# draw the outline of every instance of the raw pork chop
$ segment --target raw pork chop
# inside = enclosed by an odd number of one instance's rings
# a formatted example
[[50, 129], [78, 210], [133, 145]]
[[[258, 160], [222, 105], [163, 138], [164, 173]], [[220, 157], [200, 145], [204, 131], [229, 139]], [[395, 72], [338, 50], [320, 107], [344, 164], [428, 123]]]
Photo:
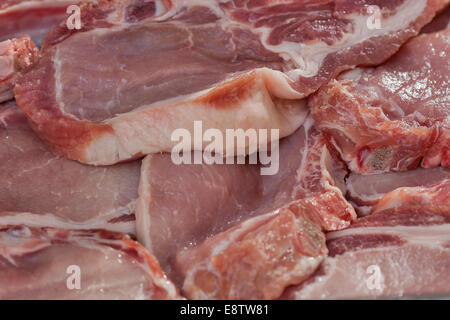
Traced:
[[370, 216], [359, 220], [346, 230], [329, 233], [326, 238], [329, 255], [313, 277], [299, 286], [288, 289], [282, 298], [303, 299], [323, 299], [385, 297], [395, 297], [421, 295], [450, 295], [450, 196], [450, 179], [428, 187], [404, 188], [387, 194], [382, 200], [383, 204]]
[[100, 228], [121, 231], [127, 233], [135, 233], [134, 209], [137, 197], [140, 172], [140, 162], [134, 162], [108, 167], [90, 167], [54, 155], [29, 127], [23, 114], [13, 101], [0, 106], [0, 224], [12, 224], [25, 223], [38, 226], [51, 226], [60, 228], [81, 229]]
[[17, 80], [18, 74], [19, 72], [38, 60], [39, 54], [39, 50], [31, 39], [27, 36], [24, 36], [19, 39], [16, 39], [0, 42], [0, 103], [12, 99], [14, 96], [14, 86]]
[[22, 36], [24, 34], [28, 34], [38, 44], [40, 44], [49, 31], [66, 19], [70, 15], [65, 12], [70, 4], [75, 4], [80, 1], [68, 0], [3, 0], [0, 4], [0, 41]]
[[424, 34], [411, 40], [392, 58], [385, 64], [377, 68], [359, 69], [347, 73], [339, 80], [331, 81], [309, 100], [309, 104], [314, 108], [313, 115], [319, 127], [332, 135], [335, 143], [352, 171], [361, 173], [387, 171], [402, 171], [415, 168], [422, 159], [422, 167], [450, 166], [450, 61], [448, 57], [450, 50], [450, 28], [437, 33]]
[[[85, 3], [82, 7], [82, 30], [68, 30], [64, 23], [50, 33], [43, 45], [43, 58], [20, 80], [16, 90], [16, 99], [38, 133], [68, 158], [95, 165], [114, 163], [146, 154], [171, 150], [176, 143], [171, 138], [172, 131], [183, 127], [192, 133], [194, 120], [202, 120], [204, 128], [228, 129], [275, 128], [280, 129], [280, 137], [290, 135], [302, 124], [297, 100], [307, 96], [340, 72], [361, 65], [379, 64], [398, 50], [399, 46], [419, 31], [449, 0], [430, 0], [376, 1], [382, 6], [379, 28], [368, 22], [372, 19], [366, 6], [373, 1], [320, 1], [309, 3], [299, 0], [281, 1], [230, 1], [209, 0], [183, 1], [100, 0]], [[205, 145], [196, 147], [189, 145], [192, 150], [202, 149]]]
[[[347, 173], [344, 166], [330, 152], [326, 143], [327, 139], [313, 127], [313, 120], [309, 116], [304, 125], [292, 136], [282, 139], [279, 150], [279, 172], [272, 176], [260, 176], [260, 165], [193, 164], [175, 165], [168, 154], [147, 156], [143, 161], [138, 204], [136, 209], [138, 238], [159, 260], [163, 268], [177, 283], [182, 284], [188, 297], [229, 298], [274, 298], [285, 285], [296, 282], [312, 272], [323, 257], [324, 252], [320, 245], [320, 230], [335, 230], [347, 227], [355, 217], [354, 210], [345, 200], [342, 194], [345, 190], [344, 178]], [[203, 280], [199, 283], [192, 277], [197, 271], [201, 273], [205, 262], [215, 264], [215, 255], [227, 256], [238, 250], [250, 250], [255, 249], [255, 255], [251, 256], [256, 270], [268, 274], [261, 283], [247, 266], [233, 280], [228, 270], [240, 270], [239, 260], [227, 260], [222, 271], [217, 271], [217, 291], [212, 292]], [[279, 254], [269, 259], [258, 247], [257, 241], [269, 241], [270, 235], [274, 236], [272, 248]], [[301, 248], [312, 242], [314, 249], [313, 259], [306, 259]], [[286, 271], [286, 278], [276, 280], [271, 290], [267, 290], [265, 282], [274, 281], [281, 269]], [[284, 253], [292, 263], [277, 267], [270, 259], [282, 259]], [[284, 221], [297, 221], [288, 227], [279, 225]], [[291, 252], [293, 242], [300, 252]], [[296, 234], [306, 235], [296, 242]], [[212, 277], [205, 273], [202, 277]]]
[[[46, 228], [33, 228], [25, 226], [0, 227], [0, 299], [105, 299], [179, 299], [176, 289], [162, 271], [156, 259], [151, 255], [139, 244], [123, 234], [104, 231], [75, 231]], [[74, 278], [79, 274], [79, 282]]]
[[347, 192], [347, 198], [351, 200], [360, 215], [365, 215], [370, 214], [373, 206], [377, 204], [380, 199], [387, 193], [401, 187], [428, 186], [450, 178], [450, 169], [442, 167], [438, 167], [429, 169], [419, 168], [412, 170], [403, 172], [363, 175], [351, 173], [346, 180]]
[[445, 10], [437, 15], [434, 19], [421, 30], [421, 33], [432, 33], [446, 29], [450, 27], [450, 5], [448, 5]]

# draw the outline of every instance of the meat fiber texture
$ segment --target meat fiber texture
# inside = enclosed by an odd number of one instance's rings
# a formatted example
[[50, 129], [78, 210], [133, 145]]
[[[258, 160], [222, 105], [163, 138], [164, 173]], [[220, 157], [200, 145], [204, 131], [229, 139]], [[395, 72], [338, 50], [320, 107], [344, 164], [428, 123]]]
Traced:
[[318, 127], [332, 135], [335, 144], [352, 171], [362, 173], [411, 170], [415, 168], [421, 163], [422, 167], [450, 166], [450, 63], [448, 57], [450, 50], [450, 28], [439, 32], [421, 35], [411, 40], [392, 58], [386, 63], [376, 68], [362, 68], [351, 71], [326, 85], [309, 100]]
[[103, 229], [135, 234], [135, 206], [138, 195], [138, 188], [140, 172], [140, 162], [133, 162], [106, 167], [95, 167], [83, 165], [77, 162], [65, 159], [52, 153], [48, 146], [30, 129], [23, 113], [14, 102], [0, 104], [0, 224], [6, 225], [23, 223], [33, 226], [46, 226], [73, 229]]
[[443, 167], [436, 167], [427, 169], [423, 168], [419, 168], [412, 170], [401, 172], [392, 172], [386, 173], [365, 175], [352, 173], [346, 178], [347, 197], [356, 209], [359, 215], [365, 215], [370, 214], [373, 208], [383, 197], [387, 193], [396, 189], [404, 187], [424, 187], [435, 184], [450, 178], [450, 169]]
[[[43, 42], [41, 57], [29, 37], [4, 42], [0, 60], [0, 78], [3, 71], [4, 100], [12, 98], [13, 86], [21, 111], [12, 100], [0, 106], [0, 299], [181, 299], [180, 294], [190, 299], [274, 299], [394, 297], [449, 294], [450, 246], [449, 168], [445, 168], [448, 150], [448, 68], [442, 71], [448, 49], [448, 9], [420, 31], [449, 1], [440, 0], [356, 1], [225, 1], [205, 0], [183, 1], [98, 0], [80, 2], [82, 29], [68, 30], [65, 22], [50, 32]], [[194, 120], [202, 120], [204, 128], [280, 129], [279, 170], [274, 176], [261, 175], [264, 164], [174, 164], [168, 151], [172, 150], [171, 132], [181, 127], [192, 131]], [[365, 127], [356, 122], [342, 124], [333, 112], [320, 110], [328, 89], [352, 81], [355, 89], [348, 91], [365, 107], [382, 110], [383, 130], [394, 122], [419, 142], [401, 150], [403, 135], [390, 139], [391, 153], [373, 147], [390, 132], [372, 130], [370, 144], [357, 152], [341, 132], [365, 135]], [[27, 29], [39, 44], [50, 27], [63, 19], [63, 10], [71, 1], [9, 1], [0, 3], [0, 34], [9, 39]], [[82, 290], [69, 290], [68, 269], [82, 272]], [[369, 27], [370, 12], [367, 5], [381, 5], [380, 28]], [[307, 97], [320, 89], [309, 101], [316, 123], [308, 114]], [[188, 146], [193, 159], [204, 147]], [[379, 85], [388, 81], [389, 96]], [[123, 233], [136, 234], [139, 244]], [[335, 79], [340, 72], [362, 66]], [[120, 163], [146, 155], [145, 160]], [[394, 91], [400, 73], [402, 86]], [[327, 122], [338, 125], [334, 130], [326, 127]], [[405, 92], [415, 97], [404, 102]], [[412, 89], [423, 90], [421, 97]]]
[[[23, 226], [0, 226], [0, 299], [40, 300], [61, 299], [122, 299], [180, 299], [175, 287], [167, 278], [160, 268], [156, 259], [152, 256], [139, 244], [123, 234], [105, 231], [76, 231], [47, 228], [34, 228]], [[78, 274], [79, 280], [74, 279]], [[70, 275], [74, 276], [72, 282]]]
[[[367, 21], [370, 16], [366, 5], [372, 1], [321, 1], [306, 4], [302, 1], [259, 1], [255, 2], [198, 0], [194, 1], [100, 1], [82, 3], [81, 13], [82, 29], [69, 31], [65, 23], [53, 30], [44, 41], [42, 58], [19, 81], [15, 89], [16, 99], [38, 134], [66, 157], [93, 165], [107, 165], [161, 151], [170, 152], [176, 143], [170, 137], [175, 129], [184, 128], [193, 133], [194, 120], [203, 121], [203, 129], [280, 129], [280, 138], [290, 135], [302, 124], [302, 111], [297, 100], [307, 96], [341, 72], [359, 65], [377, 65], [397, 51], [400, 45], [413, 36], [448, 2], [444, 0], [426, 0], [382, 1], [381, 28], [369, 27]], [[205, 148], [189, 145], [190, 150]]]
[[312, 118], [308, 117], [304, 124], [297, 132], [281, 141], [279, 171], [274, 176], [261, 176], [259, 164], [236, 165], [176, 165], [171, 162], [169, 154], [148, 156], [143, 162], [138, 204], [136, 210], [138, 239], [156, 256], [169, 276], [181, 287], [188, 298], [199, 299], [271, 299], [279, 297], [286, 287], [303, 281], [315, 270], [326, 255], [325, 238], [322, 231], [338, 230], [349, 226], [356, 217], [354, 210], [344, 198], [346, 169], [336, 157], [336, 153], [328, 147], [326, 138], [314, 128]]

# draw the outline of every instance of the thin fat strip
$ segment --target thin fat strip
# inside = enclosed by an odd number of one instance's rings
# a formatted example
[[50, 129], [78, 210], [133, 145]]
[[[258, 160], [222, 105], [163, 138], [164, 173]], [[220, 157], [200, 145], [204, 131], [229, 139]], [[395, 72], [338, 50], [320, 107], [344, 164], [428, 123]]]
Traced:
[[372, 209], [385, 194], [399, 188], [420, 186], [425, 187], [442, 181], [450, 178], [450, 169], [444, 167], [428, 168], [419, 168], [409, 171], [364, 175], [352, 173], [346, 178], [346, 183], [347, 191], [346, 196], [353, 204], [360, 215], [366, 215], [371, 213]]

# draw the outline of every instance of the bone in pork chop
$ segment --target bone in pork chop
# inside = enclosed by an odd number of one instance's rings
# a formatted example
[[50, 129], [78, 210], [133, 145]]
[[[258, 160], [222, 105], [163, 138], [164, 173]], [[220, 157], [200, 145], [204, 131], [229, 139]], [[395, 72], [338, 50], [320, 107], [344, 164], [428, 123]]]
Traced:
[[428, 24], [421, 30], [421, 33], [432, 33], [446, 29], [450, 27], [450, 5], [449, 5], [440, 13]]
[[450, 180], [428, 187], [402, 188], [388, 194], [381, 200], [383, 204], [378, 207], [371, 216], [363, 218], [356, 222], [348, 229], [327, 234], [327, 244], [329, 255], [313, 276], [299, 286], [288, 289], [282, 298], [299, 299], [331, 299], [354, 298], [395, 297], [421, 295], [430, 295], [448, 296], [450, 292], [450, 212]]
[[[282, 139], [279, 151], [279, 172], [272, 176], [260, 176], [260, 165], [219, 165], [174, 165], [168, 154], [147, 156], [143, 161], [138, 204], [136, 209], [138, 238], [159, 260], [163, 268], [178, 285], [182, 286], [188, 298], [275, 298], [281, 293], [284, 287], [301, 281], [314, 271], [326, 253], [321, 243], [321, 230], [335, 230], [347, 227], [356, 216], [352, 207], [347, 203], [342, 194], [345, 190], [344, 177], [348, 172], [326, 145], [327, 139], [313, 127], [313, 120], [309, 117], [293, 136]], [[238, 257], [244, 252], [255, 251], [244, 263]], [[265, 273], [265, 277], [257, 279], [258, 272]], [[269, 256], [265, 249], [275, 251]], [[262, 243], [271, 242], [266, 248]], [[277, 276], [283, 270], [284, 277]]]
[[7, 41], [0, 42], [0, 103], [12, 99], [14, 96], [14, 86], [17, 80], [19, 72], [38, 60], [39, 54], [39, 50], [29, 36], [24, 36], [19, 39], [5, 40]]
[[331, 134], [335, 143], [352, 171], [361, 173], [391, 171], [401, 171], [416, 168], [421, 160], [423, 167], [450, 166], [450, 61], [447, 56], [450, 51], [450, 28], [437, 33], [423, 34], [406, 43], [399, 52], [385, 64], [376, 68], [356, 69], [342, 76], [340, 80], [331, 81], [308, 101], [313, 110], [313, 116], [319, 128]]
[[377, 1], [381, 5], [380, 28], [371, 27], [367, 22], [370, 16], [366, 6], [373, 1], [322, 1], [307, 3], [298, 0], [284, 1], [222, 1], [216, 0], [174, 1], [101, 0], [83, 3], [81, 18], [84, 27], [80, 30], [68, 30], [64, 24], [52, 31], [43, 43], [43, 59], [23, 76], [16, 87], [16, 98], [38, 134], [68, 158], [95, 165], [110, 164], [152, 153], [171, 150], [176, 143], [170, 138], [174, 129], [185, 128], [192, 133], [194, 120], [201, 120], [205, 129], [279, 129], [281, 138], [291, 134], [302, 124], [301, 111], [296, 101], [310, 94], [341, 72], [359, 65], [374, 65], [382, 62], [397, 51], [400, 45], [419, 32], [448, 1], [436, 0]]
[[0, 4], [0, 41], [20, 37], [26, 33], [39, 45], [50, 30], [57, 26], [69, 16], [66, 12], [67, 8], [72, 4], [78, 3], [80, 1], [68, 0], [3, 0]]
[[76, 162], [54, 155], [29, 127], [26, 118], [14, 102], [0, 104], [0, 224], [12, 224], [25, 223], [36, 226], [48, 226], [73, 229], [85, 229], [100, 228], [135, 234], [134, 208], [137, 197], [140, 172], [140, 162], [134, 162], [107, 167], [94, 167], [82, 165]]
[[33, 228], [25, 226], [0, 226], [0, 299], [35, 299], [96, 299], [178, 299], [177, 290], [162, 271], [156, 259], [145, 250], [142, 246], [125, 235], [106, 231], [64, 230], [48, 228]]

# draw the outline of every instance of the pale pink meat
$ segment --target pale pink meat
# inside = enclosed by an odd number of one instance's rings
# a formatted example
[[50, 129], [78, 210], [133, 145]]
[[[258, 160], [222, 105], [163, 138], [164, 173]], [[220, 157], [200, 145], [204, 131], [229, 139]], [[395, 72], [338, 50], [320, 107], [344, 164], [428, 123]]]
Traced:
[[432, 33], [446, 29], [450, 27], [450, 5], [449, 5], [440, 13], [428, 24], [421, 30], [421, 33]]
[[[372, 28], [367, 22], [371, 15], [367, 8], [372, 1], [321, 1], [309, 3], [297, 0], [277, 2], [265, 1], [174, 0], [170, 1], [102, 0], [81, 5], [82, 29], [69, 31], [65, 23], [54, 29], [44, 41], [42, 59], [20, 79], [15, 92], [19, 106], [23, 109], [37, 133], [68, 158], [95, 165], [110, 164], [152, 153], [170, 152], [176, 143], [170, 138], [174, 129], [185, 128], [192, 133], [194, 120], [202, 120], [204, 128], [231, 129], [280, 129], [280, 138], [290, 135], [303, 124], [298, 99], [306, 97], [341, 72], [359, 65], [377, 65], [397, 51], [400, 45], [420, 31], [448, 1], [444, 0], [419, 0], [379, 1], [381, 28]], [[193, 151], [206, 146], [190, 146]]]
[[25, 35], [18, 39], [7, 40], [0, 42], [0, 103], [12, 99], [14, 96], [14, 87], [18, 77], [18, 73], [37, 61], [39, 57], [39, 50], [29, 36]]
[[298, 286], [289, 288], [282, 297], [286, 299], [326, 299], [392, 297], [425, 296], [447, 296], [450, 292], [450, 198], [450, 179], [428, 187], [402, 188], [387, 194], [380, 202], [381, 203], [371, 216], [360, 219], [348, 229], [327, 234], [327, 245], [330, 254], [313, 276]]
[[352, 172], [346, 180], [347, 193], [346, 196], [350, 199], [360, 215], [365, 215], [370, 213], [372, 208], [385, 194], [398, 188], [407, 187], [424, 186], [428, 186], [450, 178], [450, 169], [443, 167], [438, 167], [429, 169], [419, 168], [409, 171], [364, 175], [353, 173]]
[[276, 213], [271, 213], [250, 219], [237, 226], [206, 240], [203, 244], [197, 247], [181, 251], [177, 256], [176, 267], [184, 278], [182, 290], [186, 297], [193, 299], [273, 299], [279, 297], [287, 286], [299, 283], [309, 277], [324, 259], [326, 255], [325, 236], [318, 225], [308, 220], [308, 214], [296, 209], [292, 211], [285, 208]]
[[22, 35], [27, 34], [39, 45], [43, 40], [49, 31], [65, 20], [69, 15], [66, 10], [70, 5], [78, 3], [78, 0], [2, 0], [0, 3], [0, 41], [21, 37]]
[[[266, 285], [258, 282], [249, 268], [244, 268], [238, 278], [231, 280], [225, 269], [217, 274], [217, 291], [204, 287], [212, 284], [206, 282], [196, 283], [196, 279], [190, 277], [199, 268], [201, 274], [205, 261], [215, 260], [214, 256], [220, 251], [226, 256], [237, 250], [249, 250], [255, 248], [254, 264], [267, 271], [267, 277], [263, 282], [270, 282], [281, 269], [258, 253], [258, 239], [266, 238], [268, 232], [281, 241], [274, 242], [272, 249], [280, 253], [279, 259], [290, 248], [297, 235], [312, 230], [335, 230], [347, 227], [355, 217], [355, 212], [343, 197], [345, 190], [344, 176], [348, 173], [326, 144], [327, 139], [314, 128], [312, 120], [309, 116], [303, 126], [293, 135], [281, 141], [278, 174], [271, 176], [260, 175], [261, 165], [222, 165], [218, 164], [180, 165], [173, 164], [168, 154], [147, 156], [143, 162], [137, 211], [137, 237], [159, 260], [164, 270], [181, 286], [188, 297], [229, 298], [274, 298], [286, 286], [300, 281], [313, 271], [325, 254], [321, 248], [309, 261], [301, 253], [289, 255], [293, 262], [285, 266], [286, 278], [273, 286], [278, 288], [266, 293], [262, 288]], [[239, 268], [239, 260], [229, 260], [226, 269], [235, 270]], [[320, 248], [317, 236], [311, 241], [307, 235], [305, 239], [300, 239], [298, 243], [313, 242]], [[279, 225], [285, 219], [292, 222], [288, 229]], [[279, 232], [290, 234], [285, 240]], [[308, 220], [308, 229], [301, 223]], [[212, 281], [209, 275], [203, 275]], [[248, 279], [244, 276], [248, 271]]]
[[[180, 299], [175, 287], [162, 271], [156, 259], [145, 250], [142, 246], [125, 235], [106, 231], [64, 230], [48, 228], [34, 228], [22, 226], [0, 226], [0, 299], [38, 300], [63, 299], [75, 300], [82, 299], [93, 299], [97, 300], [110, 299], [126, 300], [131, 299]], [[79, 276], [79, 287], [77, 287], [75, 276]]]
[[393, 171], [403, 171], [416, 168], [421, 161], [422, 167], [450, 166], [450, 63], [448, 56], [450, 49], [450, 28], [439, 32], [421, 35], [411, 40], [392, 58], [386, 63], [376, 68], [356, 69], [341, 76], [340, 80], [331, 81], [309, 100], [309, 105], [314, 109], [313, 116], [319, 128], [331, 134], [335, 144], [352, 171], [362, 173]]

